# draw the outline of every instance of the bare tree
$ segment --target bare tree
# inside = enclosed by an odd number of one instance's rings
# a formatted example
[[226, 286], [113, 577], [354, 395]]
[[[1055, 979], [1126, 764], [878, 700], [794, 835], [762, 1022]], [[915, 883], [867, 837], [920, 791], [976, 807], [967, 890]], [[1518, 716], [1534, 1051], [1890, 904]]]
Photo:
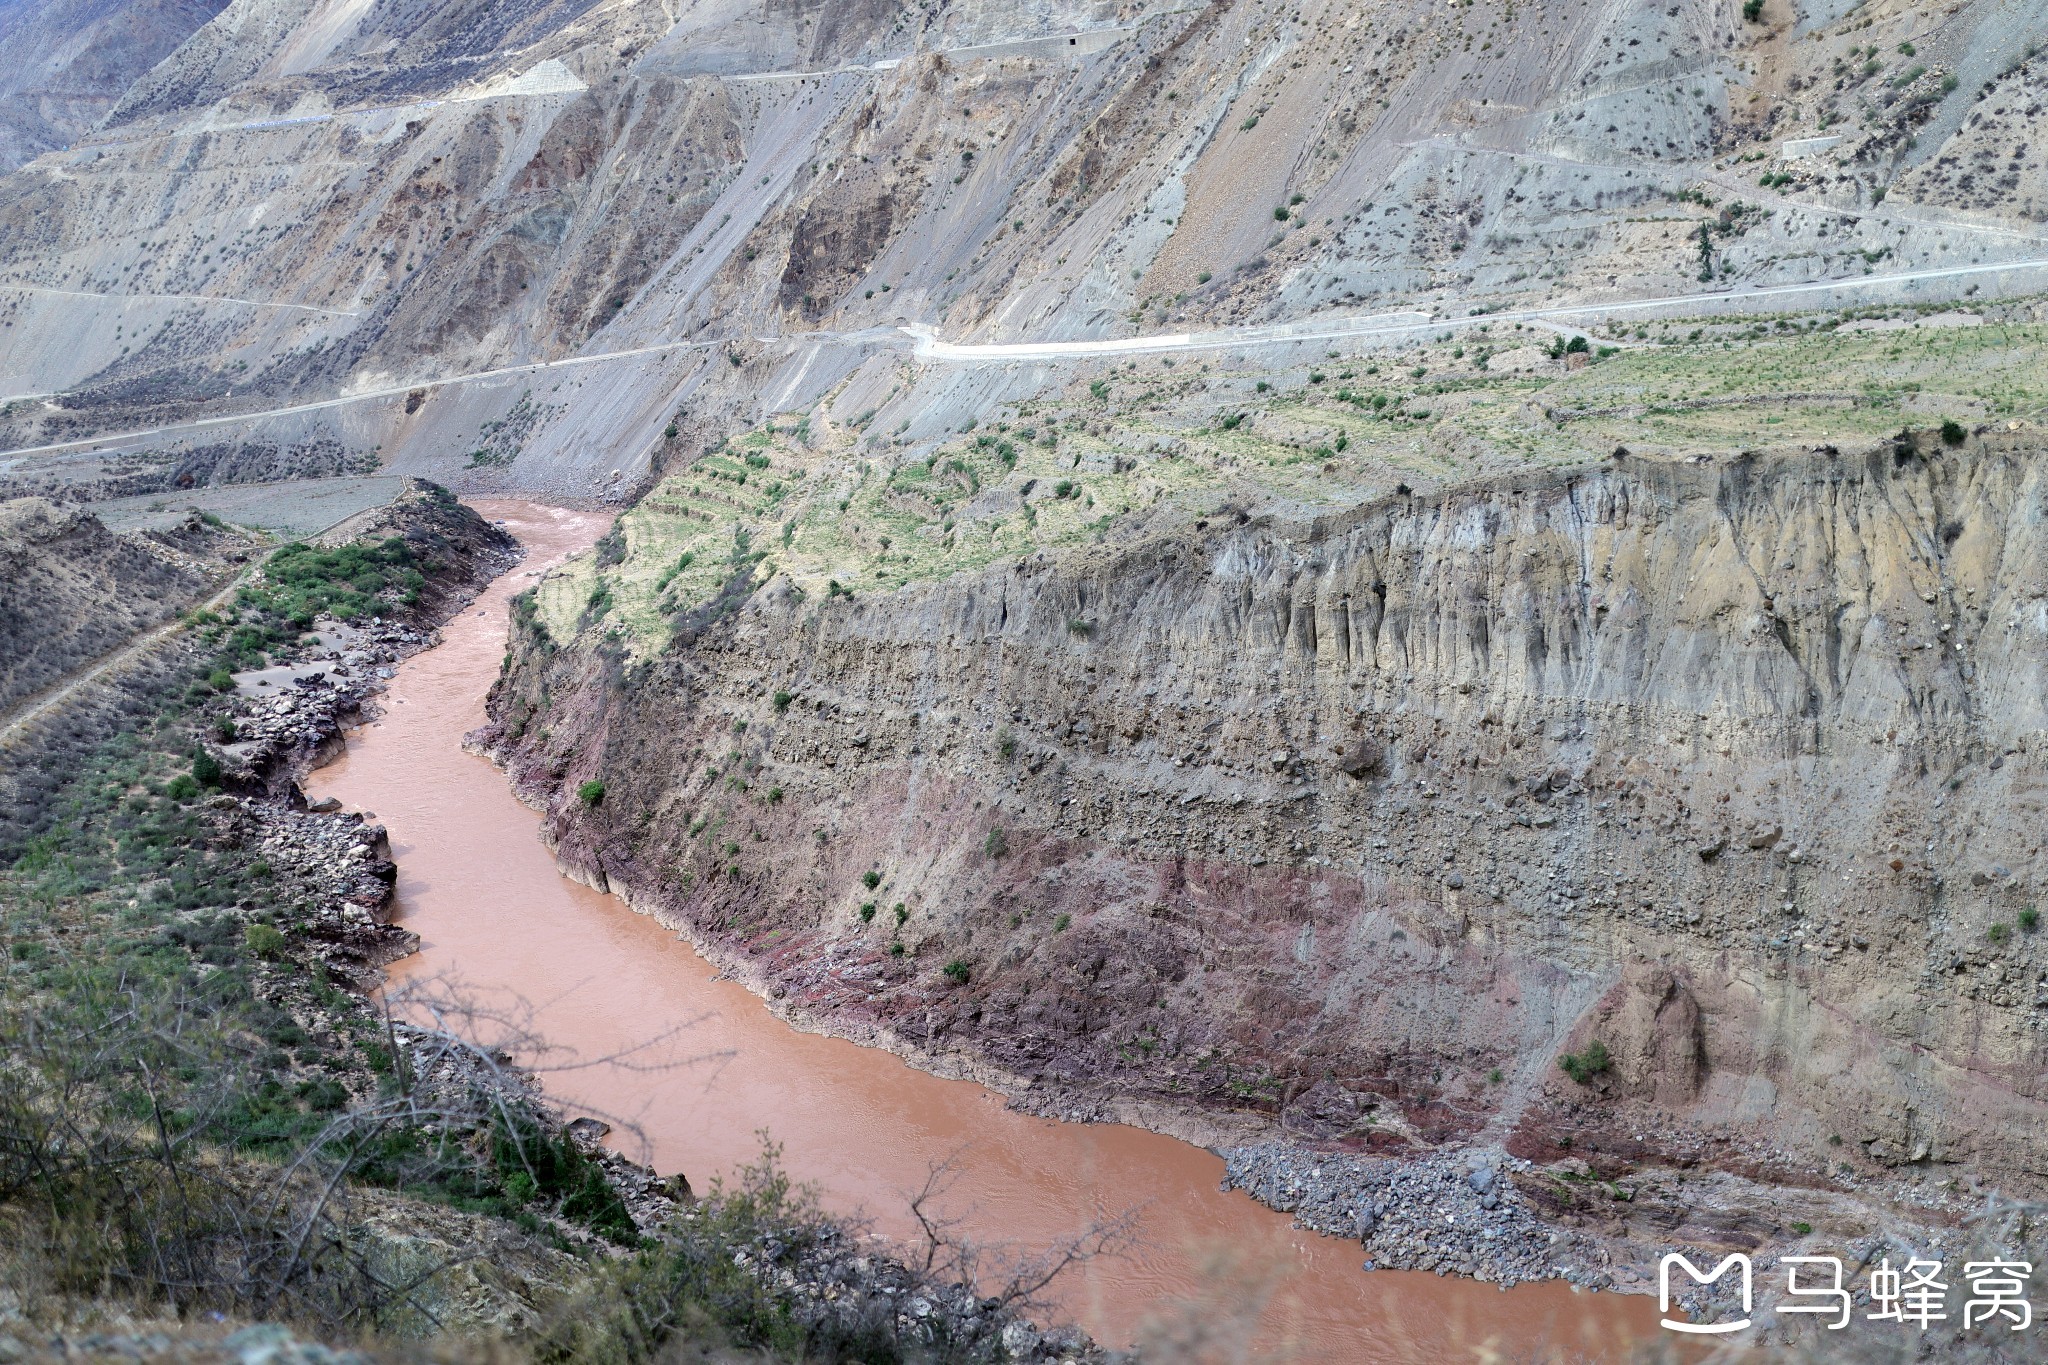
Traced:
[[1041, 1312], [1047, 1307], [1044, 1292], [1066, 1272], [1097, 1259], [1135, 1253], [1143, 1246], [1138, 1234], [1142, 1205], [1112, 1213], [1101, 1209], [1081, 1230], [1036, 1250], [1012, 1244], [976, 1242], [962, 1232], [971, 1220], [972, 1208], [944, 1215], [939, 1208], [960, 1181], [967, 1144], [928, 1164], [926, 1179], [919, 1189], [905, 1194], [910, 1212], [919, 1229], [919, 1241], [908, 1250], [907, 1263], [920, 1277], [972, 1287], [1006, 1312]]

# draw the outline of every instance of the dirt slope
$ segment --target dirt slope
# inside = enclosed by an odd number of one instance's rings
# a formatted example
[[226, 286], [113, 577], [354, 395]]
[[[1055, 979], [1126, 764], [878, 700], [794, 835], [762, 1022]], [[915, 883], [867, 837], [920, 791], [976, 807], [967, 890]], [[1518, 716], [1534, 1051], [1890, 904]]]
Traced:
[[0, 715], [134, 637], [175, 617], [217, 587], [251, 551], [249, 537], [193, 518], [178, 530], [143, 536], [115, 536], [88, 512], [33, 498], [0, 503]]

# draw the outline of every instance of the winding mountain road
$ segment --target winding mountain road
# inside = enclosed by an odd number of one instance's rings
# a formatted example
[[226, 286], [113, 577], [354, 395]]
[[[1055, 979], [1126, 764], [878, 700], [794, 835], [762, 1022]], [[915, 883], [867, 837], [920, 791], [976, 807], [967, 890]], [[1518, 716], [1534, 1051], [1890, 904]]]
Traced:
[[141, 440], [322, 411], [433, 389], [693, 350], [715, 349], [743, 341], [770, 344], [830, 341], [883, 346], [908, 344], [914, 357], [927, 364], [979, 365], [1078, 361], [1112, 356], [1215, 351], [1310, 342], [1391, 339], [1485, 322], [1560, 322], [1706, 304], [1727, 305], [2028, 270], [2048, 271], [2048, 257], [1605, 302], [1579, 303], [1456, 316], [1408, 311], [1313, 324], [1282, 324], [1114, 339], [999, 343], [951, 343], [917, 324], [850, 332], [818, 331], [749, 338], [700, 338], [379, 386], [328, 399], [2, 451], [0, 460], [105, 448]]

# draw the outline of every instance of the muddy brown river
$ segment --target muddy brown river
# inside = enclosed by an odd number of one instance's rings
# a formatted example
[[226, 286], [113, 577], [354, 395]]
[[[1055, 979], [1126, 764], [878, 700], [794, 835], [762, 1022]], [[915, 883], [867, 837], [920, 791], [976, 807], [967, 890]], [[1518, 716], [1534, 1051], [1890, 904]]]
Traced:
[[1364, 1271], [1358, 1244], [1306, 1233], [1239, 1192], [1219, 1192], [1222, 1162], [1208, 1151], [1136, 1128], [1059, 1122], [1020, 1115], [979, 1085], [931, 1076], [882, 1051], [795, 1030], [654, 921], [561, 876], [537, 836], [538, 816], [514, 800], [500, 771], [459, 746], [477, 724], [505, 645], [507, 600], [541, 568], [594, 542], [610, 518], [505, 501], [476, 503], [525, 542], [529, 558], [444, 629], [442, 644], [399, 667], [379, 719], [350, 733], [347, 754], [308, 779], [312, 795], [331, 795], [388, 826], [398, 867], [398, 918], [423, 938], [422, 952], [393, 968], [396, 979], [442, 976], [488, 999], [524, 999], [550, 1042], [587, 1059], [608, 1056], [681, 1026], [662, 1055], [684, 1063], [673, 1069], [600, 1066], [551, 1072], [545, 1084], [568, 1111], [619, 1115], [645, 1136], [642, 1148], [622, 1125], [620, 1147], [664, 1172], [684, 1171], [699, 1191], [759, 1155], [763, 1130], [781, 1145], [786, 1169], [816, 1187], [828, 1209], [863, 1213], [881, 1235], [908, 1236], [907, 1193], [923, 1185], [932, 1163], [955, 1157], [959, 1174], [944, 1203], [975, 1241], [1034, 1248], [1071, 1235], [1105, 1210], [1140, 1210], [1139, 1249], [1072, 1270], [1051, 1291], [1057, 1307], [1109, 1345], [1152, 1339], [1171, 1358], [1324, 1362], [1620, 1359], [1658, 1334], [1654, 1302], [1542, 1283], [1509, 1290], [1420, 1272]]

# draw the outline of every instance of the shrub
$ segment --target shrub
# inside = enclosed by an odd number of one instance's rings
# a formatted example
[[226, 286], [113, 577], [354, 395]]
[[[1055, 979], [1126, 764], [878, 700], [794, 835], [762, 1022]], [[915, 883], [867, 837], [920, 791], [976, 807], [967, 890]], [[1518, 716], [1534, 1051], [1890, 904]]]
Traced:
[[221, 766], [211, 753], [202, 748], [195, 753], [192, 769], [192, 779], [200, 788], [217, 788], [222, 785], [223, 775]]
[[2040, 921], [2039, 913], [2036, 907], [2030, 905], [2019, 911], [2018, 920], [2019, 927], [2024, 931], [2031, 933], [2037, 929]]
[[1064, 931], [1071, 926], [1071, 915], [1067, 913], [1061, 913], [1054, 921], [1054, 931]]
[[905, 955], [906, 949], [904, 944], [900, 940], [891, 942], [889, 949], [891, 955], [897, 957], [901, 957]]
[[904, 902], [898, 902], [891, 908], [897, 925], [902, 926], [907, 920], [909, 912]]
[[1764, 0], [1744, 0], [1742, 11], [1745, 20], [1752, 23], [1757, 23], [1761, 22]]
[[1953, 446], [1958, 446], [1964, 443], [1968, 435], [1967, 429], [1953, 419], [1943, 421], [1940, 430], [1941, 439], [1947, 444]]
[[215, 691], [223, 693], [233, 691], [236, 685], [235, 681], [231, 673], [225, 668], [216, 668], [208, 675], [207, 682]]
[[971, 972], [970, 965], [963, 960], [955, 959], [946, 964], [943, 970], [946, 977], [958, 984], [965, 984], [969, 979]]
[[878, 870], [870, 869], [861, 874], [861, 882], [868, 890], [873, 890], [880, 884], [881, 876]]
[[1005, 833], [1000, 826], [991, 826], [984, 840], [984, 854], [991, 859], [1000, 859], [1008, 853], [1009, 849]]
[[1560, 1068], [1575, 1082], [1583, 1085], [1593, 1077], [1609, 1070], [1612, 1064], [1612, 1059], [1604, 1044], [1598, 1040], [1590, 1042], [1584, 1052], [1579, 1054], [1566, 1053], [1558, 1059]]
[[593, 808], [601, 804], [606, 794], [606, 785], [602, 780], [592, 779], [584, 782], [578, 787], [578, 796], [583, 805]]
[[767, 801], [771, 804], [779, 804], [784, 798], [784, 791], [779, 785], [770, 787], [766, 794]]
[[1015, 733], [1006, 727], [997, 737], [996, 747], [1001, 757], [1005, 760], [1013, 758], [1016, 752], [1018, 745]]
[[243, 935], [245, 947], [260, 958], [275, 959], [283, 955], [286, 945], [286, 939], [282, 932], [268, 924], [258, 922], [246, 924]]
[[863, 923], [872, 923], [877, 909], [876, 902], [870, 901], [862, 904], [859, 911], [859, 915]]
[[1988, 937], [1993, 944], [2001, 945], [2007, 942], [2011, 934], [2011, 928], [2007, 923], [1993, 923], [1988, 930]]
[[778, 691], [773, 694], [772, 703], [774, 711], [778, 714], [784, 714], [794, 699], [792, 694], [787, 691]]
[[180, 803], [189, 801], [198, 795], [200, 788], [194, 778], [189, 775], [179, 775], [166, 784], [164, 791], [165, 796], [171, 800]]
[[1280, 205], [1273, 210], [1273, 215], [1276, 221], [1284, 222], [1289, 220], [1290, 216], [1289, 208]]
[[1092, 397], [1099, 400], [1107, 397], [1109, 389], [1107, 381], [1101, 380], [1091, 381], [1090, 392]]

